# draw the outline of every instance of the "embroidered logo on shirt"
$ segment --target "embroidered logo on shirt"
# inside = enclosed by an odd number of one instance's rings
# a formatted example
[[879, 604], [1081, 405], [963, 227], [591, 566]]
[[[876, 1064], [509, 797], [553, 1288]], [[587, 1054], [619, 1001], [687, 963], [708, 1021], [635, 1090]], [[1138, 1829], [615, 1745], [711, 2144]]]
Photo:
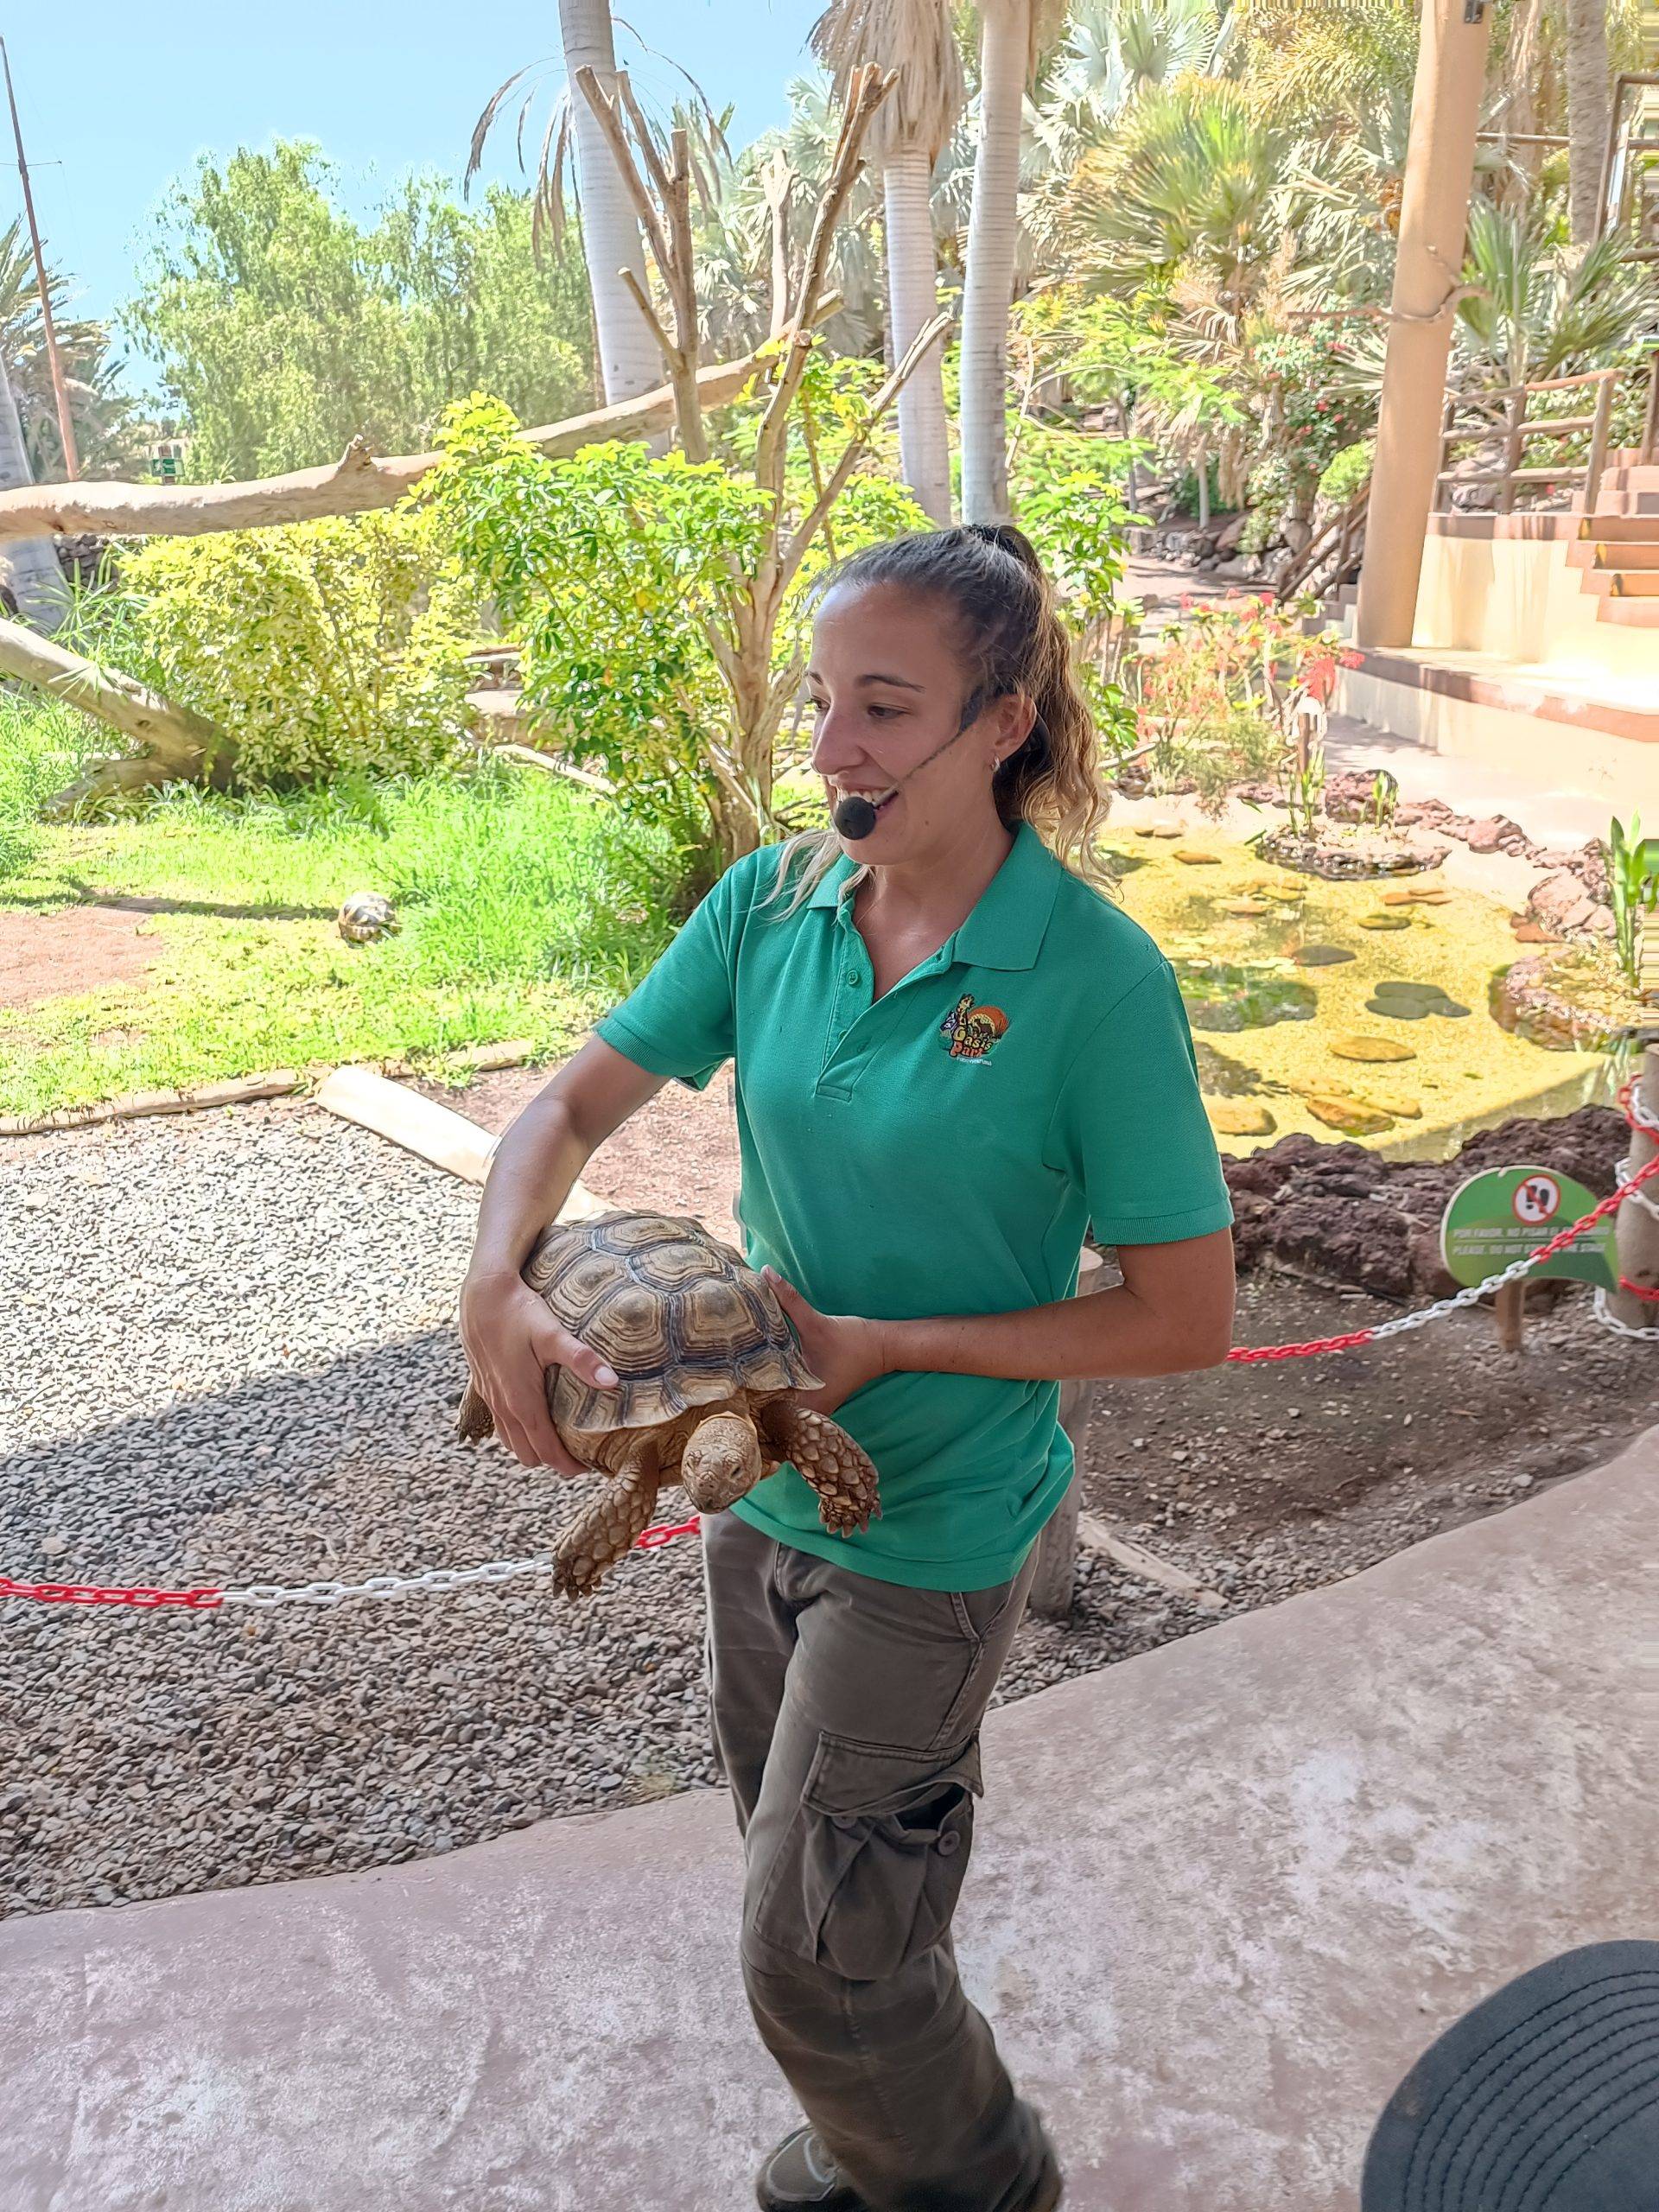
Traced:
[[963, 994], [939, 1027], [939, 1033], [947, 1039], [950, 1057], [977, 1061], [983, 1060], [993, 1046], [1009, 1027], [1008, 1017], [1001, 1008], [991, 1005], [976, 1005], [969, 994]]

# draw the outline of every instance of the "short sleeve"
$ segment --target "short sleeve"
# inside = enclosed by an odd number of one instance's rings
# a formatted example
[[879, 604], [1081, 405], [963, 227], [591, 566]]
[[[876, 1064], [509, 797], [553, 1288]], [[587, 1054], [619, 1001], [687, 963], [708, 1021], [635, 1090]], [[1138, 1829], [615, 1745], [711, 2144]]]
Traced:
[[735, 1049], [734, 986], [737, 947], [747, 869], [741, 861], [729, 869], [700, 902], [635, 989], [595, 1026], [595, 1034], [639, 1066], [702, 1090]]
[[1093, 1238], [1104, 1245], [1170, 1243], [1228, 1228], [1234, 1217], [1215, 1141], [1202, 1102], [1192, 1036], [1173, 973], [1162, 957], [1101, 1020], [1067, 1072], [1051, 1124], [1047, 1156], [1078, 1183], [1086, 1196]]

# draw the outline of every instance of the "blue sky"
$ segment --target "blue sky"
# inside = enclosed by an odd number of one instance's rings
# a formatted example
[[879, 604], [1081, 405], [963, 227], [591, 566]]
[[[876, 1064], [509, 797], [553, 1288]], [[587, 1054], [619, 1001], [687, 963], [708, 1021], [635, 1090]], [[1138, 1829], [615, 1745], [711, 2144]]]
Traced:
[[[351, 176], [350, 199], [360, 207], [409, 168], [433, 166], [459, 175], [474, 120], [496, 85], [526, 61], [558, 54], [557, 0], [488, 0], [476, 6], [422, 0], [168, 0], [162, 7], [135, 8], [130, 0], [83, 0], [82, 5], [11, 16], [5, 27], [41, 226], [51, 260], [75, 278], [81, 312], [109, 316], [127, 294], [149, 217], [168, 182], [189, 170], [198, 152], [265, 143], [273, 135], [315, 138]], [[691, 70], [717, 105], [736, 102], [736, 135], [746, 139], [784, 117], [785, 82], [805, 66], [804, 37], [823, 0], [622, 0], [619, 10], [648, 43]], [[666, 101], [677, 82], [672, 71], [619, 39], [641, 92]], [[8, 137], [0, 176], [0, 225], [22, 207]], [[492, 174], [513, 173], [510, 133], [493, 160]]]

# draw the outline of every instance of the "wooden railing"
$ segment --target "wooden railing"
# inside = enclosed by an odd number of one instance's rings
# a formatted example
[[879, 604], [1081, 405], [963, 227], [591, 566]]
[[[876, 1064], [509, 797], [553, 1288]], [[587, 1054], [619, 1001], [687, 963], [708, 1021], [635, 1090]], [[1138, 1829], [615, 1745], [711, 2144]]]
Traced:
[[[1648, 385], [1638, 453], [1643, 461], [1653, 458], [1659, 410], [1659, 353], [1640, 369], [1616, 366], [1496, 391], [1447, 393], [1442, 416], [1440, 461], [1433, 505], [1435, 512], [1448, 512], [1455, 490], [1497, 486], [1496, 512], [1512, 512], [1517, 494], [1530, 486], [1572, 485], [1582, 487], [1584, 509], [1592, 510], [1605, 467], [1618, 385], [1633, 374]], [[1586, 434], [1589, 441], [1586, 460], [1562, 457], [1546, 463], [1528, 463], [1524, 458], [1536, 440], [1575, 438]], [[1459, 443], [1503, 442], [1501, 465], [1486, 470], [1463, 470], [1452, 465], [1453, 448]], [[1595, 395], [1589, 411], [1562, 415], [1533, 413], [1533, 404], [1543, 395], [1578, 390]], [[1460, 425], [1459, 416], [1472, 411], [1478, 420]]]

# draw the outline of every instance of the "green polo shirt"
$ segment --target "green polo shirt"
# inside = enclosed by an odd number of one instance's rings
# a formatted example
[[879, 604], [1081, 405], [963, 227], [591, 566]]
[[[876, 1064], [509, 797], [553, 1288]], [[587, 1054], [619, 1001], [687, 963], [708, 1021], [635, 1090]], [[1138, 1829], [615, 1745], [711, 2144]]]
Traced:
[[[1171, 967], [1141, 927], [1059, 861], [1024, 823], [1003, 864], [957, 931], [877, 1001], [868, 951], [840, 891], [855, 868], [843, 854], [792, 917], [760, 903], [775, 883], [780, 849], [767, 846], [729, 868], [636, 989], [597, 1026], [597, 1035], [642, 1068], [700, 1089], [731, 1058], [742, 1161], [738, 1215], [751, 1265], [772, 1264], [819, 1311], [885, 1319], [1007, 1312], [1065, 1299], [1075, 1290], [1085, 1230], [1103, 1244], [1133, 1245], [1198, 1237], [1229, 1225], [1232, 1211], [1199, 1092], [1191, 1036]], [[871, 1455], [880, 1474], [882, 1516], [846, 1539], [824, 1532], [812, 1491], [792, 1466], [781, 1468], [731, 1510], [772, 1537], [883, 1580], [934, 1589], [978, 1590], [1011, 1579], [1069, 1485], [1074, 1455], [1058, 1421], [1057, 1382], [900, 1371], [880, 1377], [847, 1398], [835, 1416]]]

